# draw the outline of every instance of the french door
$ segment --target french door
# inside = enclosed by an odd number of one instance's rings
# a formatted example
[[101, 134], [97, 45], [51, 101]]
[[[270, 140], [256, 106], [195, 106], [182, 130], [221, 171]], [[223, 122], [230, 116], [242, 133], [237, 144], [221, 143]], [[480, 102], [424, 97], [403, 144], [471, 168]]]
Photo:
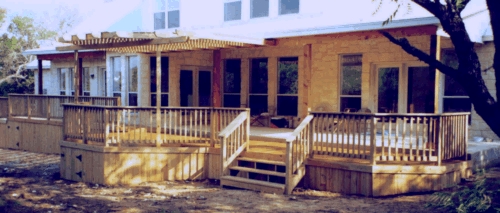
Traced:
[[184, 67], [180, 72], [180, 106], [186, 107], [189, 106], [201, 106], [199, 107], [211, 106], [211, 98], [212, 78], [210, 68], [198, 67]]

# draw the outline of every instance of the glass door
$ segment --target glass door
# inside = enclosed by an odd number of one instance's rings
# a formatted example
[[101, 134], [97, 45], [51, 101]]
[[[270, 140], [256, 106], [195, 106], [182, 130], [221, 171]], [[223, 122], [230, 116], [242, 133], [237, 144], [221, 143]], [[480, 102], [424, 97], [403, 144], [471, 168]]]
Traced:
[[103, 67], [99, 68], [98, 69], [97, 77], [98, 83], [98, 96], [106, 96], [107, 81], [106, 80], [106, 68], [101, 68]]
[[184, 107], [189, 106], [196, 106], [193, 102], [193, 85], [194, 87], [193, 80], [193, 71], [191, 70], [181, 70], [180, 75], [180, 106]]
[[377, 112], [382, 113], [398, 113], [399, 101], [400, 71], [400, 67], [377, 67], [377, 88], [378, 92], [377, 99]]
[[198, 79], [198, 103], [199, 107], [212, 106], [211, 101], [211, 91], [212, 85], [211, 76], [211, 72], [209, 71], [204, 70], [200, 70], [198, 74], [199, 74]]

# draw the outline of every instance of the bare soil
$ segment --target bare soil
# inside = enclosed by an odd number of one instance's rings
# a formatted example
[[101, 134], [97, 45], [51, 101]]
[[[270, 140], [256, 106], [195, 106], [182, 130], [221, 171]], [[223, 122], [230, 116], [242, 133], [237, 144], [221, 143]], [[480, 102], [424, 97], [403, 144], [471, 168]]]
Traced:
[[63, 180], [59, 178], [59, 155], [38, 154], [20, 151], [0, 149], [0, 212], [166, 212], [361, 212], [365, 213], [374, 212], [437, 212], [437, 210], [425, 208], [431, 194], [408, 195], [382, 198], [371, 198], [356, 196], [348, 196], [335, 193], [298, 189], [291, 195], [267, 194], [244, 190], [224, 189], [210, 181], [200, 182], [171, 182], [147, 183], [137, 186], [107, 186]]

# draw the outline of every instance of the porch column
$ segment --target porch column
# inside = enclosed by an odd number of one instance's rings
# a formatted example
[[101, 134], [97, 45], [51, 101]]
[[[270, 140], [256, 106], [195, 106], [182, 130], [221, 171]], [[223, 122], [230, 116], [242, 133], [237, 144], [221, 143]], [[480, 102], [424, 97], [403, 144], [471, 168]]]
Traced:
[[79, 94], [77, 95], [82, 96], [83, 96], [83, 68], [82, 64], [83, 60], [82, 58], [78, 58], [78, 90], [77, 90]]
[[222, 107], [221, 98], [221, 55], [220, 50], [214, 50], [213, 53], [213, 71], [212, 76], [213, 74], [213, 79], [212, 92], [213, 90], [212, 101], [213, 107]]
[[[435, 67], [430, 65], [429, 69], [435, 71], [435, 84], [434, 105], [434, 113], [442, 113], [443, 111], [443, 107], [444, 85], [444, 78], [445, 76]], [[430, 53], [431, 57], [435, 57], [439, 62], [441, 59], [441, 37], [436, 35], [431, 35], [430, 40]]]
[[37, 88], [38, 92], [39, 95], [43, 94], [43, 69], [42, 60], [38, 60], [38, 90]]
[[79, 63], [78, 50], [75, 50], [74, 53], [74, 65], [73, 82], [74, 80], [73, 87], [75, 88], [74, 99], [75, 99], [74, 102], [77, 103], [78, 103], [79, 97], [79, 86], [80, 82], [79, 79], [80, 77], [79, 66], [80, 68]]
[[156, 99], [156, 137], [157, 135], [156, 142], [156, 147], [160, 147], [161, 137], [161, 86], [161, 51], [159, 45], [157, 45], [156, 48]]
[[[303, 48], [303, 61], [302, 66], [303, 78], [302, 83], [299, 83], [300, 87], [299, 88], [299, 100], [300, 100], [298, 108], [299, 110], [299, 115], [298, 115], [300, 119], [305, 118], [307, 115], [310, 104], [309, 96], [310, 98], [310, 90], [312, 70], [311, 66], [312, 62], [311, 60], [312, 52], [312, 45], [310, 44], [306, 44]], [[301, 81], [299, 78], [299, 82]]]

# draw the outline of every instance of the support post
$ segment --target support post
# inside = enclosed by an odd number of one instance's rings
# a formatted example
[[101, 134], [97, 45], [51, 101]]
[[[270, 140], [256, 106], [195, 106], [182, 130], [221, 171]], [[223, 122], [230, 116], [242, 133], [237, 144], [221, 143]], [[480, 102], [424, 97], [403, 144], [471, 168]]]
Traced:
[[78, 94], [79, 96], [83, 96], [83, 60], [82, 58], [78, 58]]
[[156, 45], [156, 94], [156, 147], [160, 147], [161, 137], [161, 51], [159, 47], [159, 45]]
[[306, 44], [303, 48], [303, 67], [302, 65], [303, 79], [304, 79], [302, 83], [299, 83], [299, 85], [303, 85], [299, 88], [299, 93], [303, 95], [299, 95], [299, 99], [303, 99], [300, 101], [299, 108], [299, 118], [303, 119], [307, 116], [308, 112], [309, 105], [310, 89], [312, 73], [312, 45], [310, 44]]
[[[444, 74], [441, 73], [436, 67], [432, 66], [431, 65], [430, 70], [435, 70], [435, 81], [434, 108], [434, 113], [438, 114], [443, 112], [443, 106], [444, 84]], [[441, 57], [441, 40], [440, 36], [435, 35], [431, 35], [430, 40], [430, 54], [432, 58], [433, 56], [436, 60], [440, 61]]]
[[370, 130], [370, 153], [371, 155], [370, 160], [371, 165], [376, 165], [376, 131], [377, 119], [374, 115], [371, 119]]
[[214, 50], [213, 53], [213, 71], [212, 76], [213, 74], [213, 79], [212, 92], [213, 90], [212, 101], [213, 107], [222, 107], [221, 98], [221, 54], [220, 50]]
[[38, 94], [41, 95], [43, 94], [43, 69], [42, 60], [38, 60], [38, 86], [37, 91], [38, 89]]
[[78, 73], [79, 65], [78, 54], [78, 50], [75, 50], [74, 53], [74, 68], [73, 79], [74, 84], [73, 86], [75, 89], [74, 98], [74, 102], [77, 103], [78, 103], [79, 99], [79, 90], [78, 92], [79, 84], [78, 86], [79, 80], [78, 81], [79, 75], [79, 71]]

